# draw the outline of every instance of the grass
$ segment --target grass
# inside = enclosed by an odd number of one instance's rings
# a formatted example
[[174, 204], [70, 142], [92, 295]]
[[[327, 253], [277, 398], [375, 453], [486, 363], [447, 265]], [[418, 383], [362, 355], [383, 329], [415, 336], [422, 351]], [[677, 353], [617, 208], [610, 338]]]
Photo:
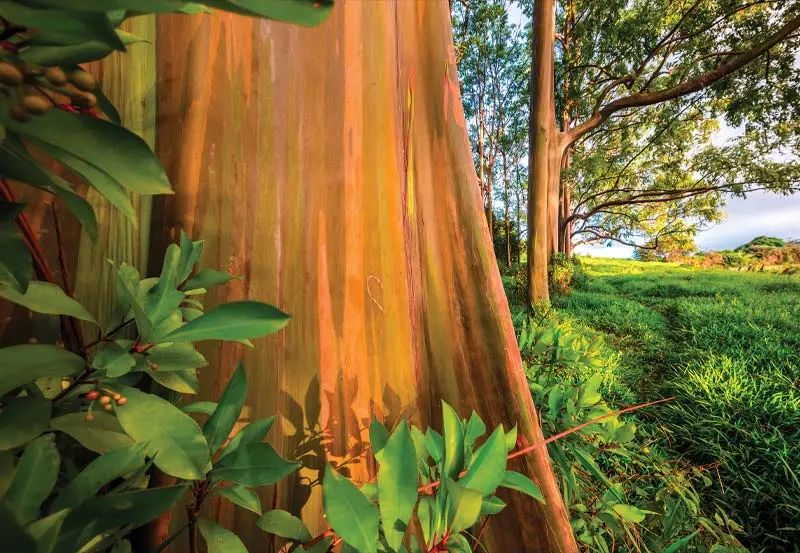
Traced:
[[666, 449], [708, 471], [718, 483], [702, 492], [703, 503], [721, 509], [744, 526], [743, 542], [755, 553], [800, 553], [800, 277], [762, 273], [690, 269], [675, 264], [584, 258], [582, 264], [591, 277], [581, 288], [554, 301], [554, 308], [573, 325], [603, 335], [620, 356], [614, 363], [613, 395], [638, 401], [674, 395], [676, 400], [651, 414], [650, 422], [662, 428]]

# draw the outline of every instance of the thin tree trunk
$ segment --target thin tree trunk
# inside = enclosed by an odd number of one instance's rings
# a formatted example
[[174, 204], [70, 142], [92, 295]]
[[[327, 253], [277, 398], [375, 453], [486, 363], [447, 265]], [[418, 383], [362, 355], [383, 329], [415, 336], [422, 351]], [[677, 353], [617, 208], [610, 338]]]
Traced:
[[554, 19], [555, 13], [554, 0], [536, 0], [534, 6], [531, 85], [529, 147], [528, 238], [528, 298], [530, 303], [547, 302], [549, 298], [547, 273], [548, 259], [548, 193], [550, 186], [550, 172], [555, 123], [553, 108], [553, 61]]
[[[405, 416], [424, 424], [440, 424], [441, 398], [453, 404], [465, 417], [473, 407], [489, 424], [520, 424], [520, 443], [530, 443], [542, 436], [523, 370], [482, 207], [460, 98], [447, 1], [337, 2], [330, 20], [315, 30], [218, 13], [202, 17], [166, 16], [158, 21], [158, 151], [174, 184], [175, 195], [158, 199], [153, 214], [157, 253], [182, 230], [206, 241], [204, 263], [243, 276], [206, 299], [211, 303], [249, 298], [272, 302], [293, 315], [287, 330], [257, 343], [253, 351], [231, 343], [203, 347], [212, 368], [201, 374], [202, 396], [216, 399], [240, 356], [247, 366], [252, 417], [282, 414], [284, 426], [272, 435], [276, 446], [289, 457], [301, 457], [306, 464], [297, 478], [265, 493], [262, 501], [300, 514], [315, 534], [326, 528], [319, 486], [314, 486], [322, 458], [342, 459], [359, 453], [372, 414], [391, 424]], [[541, 448], [513, 467], [531, 476], [545, 493], [546, 507], [517, 493], [503, 495], [509, 507], [490, 521], [485, 543], [491, 552], [578, 552], [547, 452]], [[204, 512], [240, 534], [251, 553], [276, 550], [273, 543], [254, 526], [252, 516], [226, 503], [214, 503]], [[369, 463], [352, 464], [353, 478], [370, 478]]]
[[494, 237], [493, 200], [493, 163], [488, 168], [486, 179], [487, 195], [485, 212], [490, 238], [493, 244]]
[[548, 211], [547, 215], [548, 235], [548, 262], [552, 259], [552, 254], [558, 251], [558, 222], [560, 199], [560, 194], [561, 156], [558, 156], [557, 148], [555, 146], [557, 142], [557, 132], [554, 127], [548, 159], [549, 166], [548, 183]]
[[506, 246], [506, 265], [510, 268], [512, 263], [511, 258], [511, 229], [509, 208], [510, 206], [509, 183], [507, 165], [507, 155], [505, 151], [502, 152], [503, 170], [504, 192], [505, 224]]

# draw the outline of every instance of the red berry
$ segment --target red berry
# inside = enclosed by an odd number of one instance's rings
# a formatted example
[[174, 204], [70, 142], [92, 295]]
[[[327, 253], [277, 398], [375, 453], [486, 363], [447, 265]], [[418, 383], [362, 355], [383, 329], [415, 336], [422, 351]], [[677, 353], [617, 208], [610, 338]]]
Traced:
[[120, 397], [117, 401], [117, 405], [121, 406], [125, 404], [127, 402], [127, 398], [125, 397]]
[[99, 398], [99, 403], [103, 405], [107, 405], [110, 404], [111, 400], [112, 399], [108, 396], [103, 396]]
[[96, 390], [92, 390], [85, 395], [86, 399], [93, 401], [97, 398], [99, 394]]

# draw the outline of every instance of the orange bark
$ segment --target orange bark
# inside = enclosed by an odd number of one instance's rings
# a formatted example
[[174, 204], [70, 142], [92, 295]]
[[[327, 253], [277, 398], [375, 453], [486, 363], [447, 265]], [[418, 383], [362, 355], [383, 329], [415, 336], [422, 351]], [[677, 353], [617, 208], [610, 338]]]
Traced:
[[[405, 0], [392, 2], [338, 2], [330, 19], [318, 28], [308, 29], [225, 14], [195, 17], [163, 16], [158, 25], [158, 99], [157, 150], [171, 178], [176, 195], [157, 199], [153, 208], [154, 259], [181, 229], [206, 241], [204, 263], [244, 276], [208, 300], [229, 301], [246, 297], [274, 303], [294, 316], [287, 329], [247, 350], [239, 344], [212, 345], [203, 349], [217, 373], [200, 374], [205, 396], [217, 397], [240, 355], [248, 368], [252, 418], [281, 414], [284, 422], [272, 438], [282, 451], [305, 462], [299, 476], [262, 497], [267, 508], [276, 505], [302, 515], [313, 532], [325, 530], [318, 479], [322, 456], [345, 463], [355, 479], [368, 478], [371, 467], [361, 458], [372, 413], [390, 424], [405, 416], [421, 424], [439, 424], [441, 398], [451, 403], [465, 416], [473, 408], [490, 424], [519, 424], [522, 445], [542, 438], [522, 366], [483, 211], [462, 111], [447, 1]], [[493, 519], [485, 535], [490, 551], [577, 551], [547, 452], [539, 450], [514, 463], [538, 483], [548, 502], [547, 508], [516, 493], [507, 496], [509, 508]], [[224, 503], [212, 505], [208, 513], [242, 536], [251, 553], [276, 550], [245, 511]]]

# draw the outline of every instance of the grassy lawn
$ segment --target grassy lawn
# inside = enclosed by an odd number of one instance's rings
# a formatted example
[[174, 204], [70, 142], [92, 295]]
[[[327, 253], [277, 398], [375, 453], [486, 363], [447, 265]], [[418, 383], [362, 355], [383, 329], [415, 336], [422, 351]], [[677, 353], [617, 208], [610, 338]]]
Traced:
[[675, 400], [642, 416], [660, 428], [664, 448], [706, 471], [717, 483], [703, 491], [703, 503], [723, 510], [744, 526], [743, 542], [754, 552], [800, 552], [800, 277], [763, 273], [690, 269], [673, 264], [590, 258], [580, 259], [591, 279], [579, 289], [553, 302], [559, 313], [577, 327], [604, 335], [608, 345], [620, 355], [606, 381], [607, 394], [624, 401], [643, 401], [675, 395]]

